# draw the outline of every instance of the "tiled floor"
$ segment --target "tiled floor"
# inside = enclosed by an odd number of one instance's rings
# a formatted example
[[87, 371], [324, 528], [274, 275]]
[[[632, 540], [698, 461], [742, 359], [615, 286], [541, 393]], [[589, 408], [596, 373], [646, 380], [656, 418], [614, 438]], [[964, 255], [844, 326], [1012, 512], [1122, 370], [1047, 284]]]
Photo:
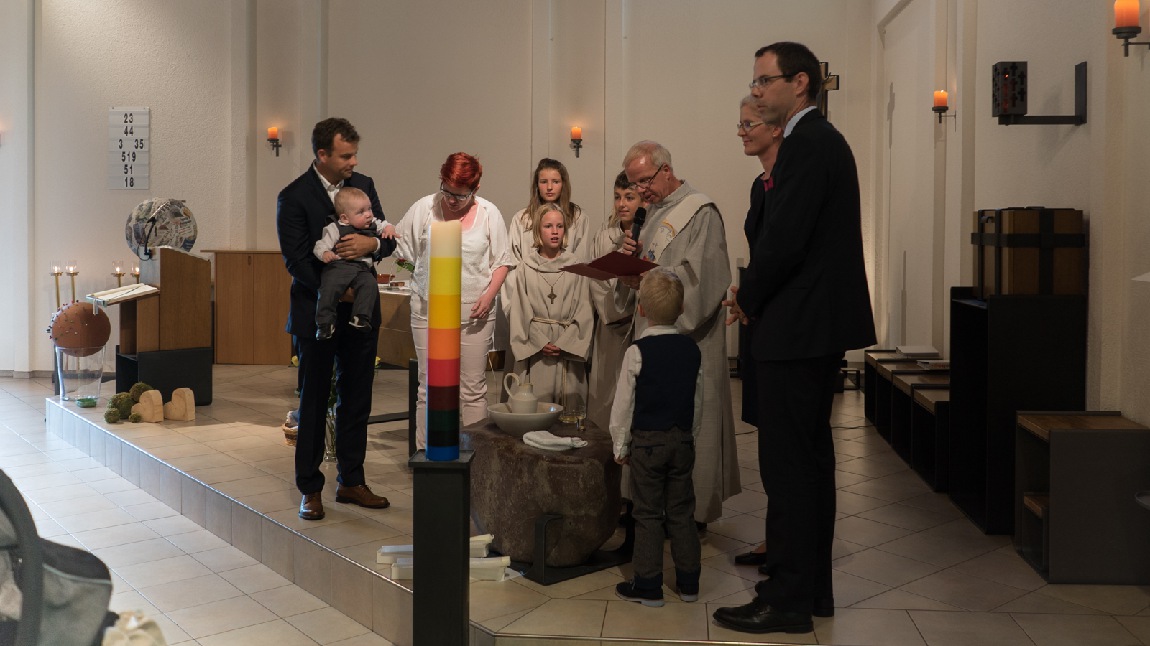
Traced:
[[23, 494], [41, 535], [54, 541], [90, 550], [101, 558], [113, 572], [114, 593], [110, 605], [115, 612], [137, 610], [157, 620], [168, 643], [174, 646], [300, 646], [320, 644], [335, 646], [391, 646], [389, 642], [183, 516], [63, 440], [45, 431], [45, 397], [53, 392], [50, 381], [0, 378], [0, 466]]
[[[680, 642], [930, 645], [1015, 644], [1029, 646], [1150, 644], [1150, 588], [1130, 586], [1047, 585], [1011, 549], [1008, 537], [983, 535], [942, 495], [930, 492], [863, 420], [861, 393], [848, 391], [837, 398], [835, 411], [839, 517], [835, 553], [836, 617], [816, 620], [813, 634], [752, 636], [725, 630], [711, 623], [710, 613], [719, 606], [745, 603], [758, 576], [754, 568], [734, 566], [732, 557], [761, 539], [767, 501], [757, 475], [754, 433], [741, 426], [739, 440], [744, 492], [726, 503], [727, 514], [704, 535], [701, 602], [684, 605], [668, 590], [666, 607], [656, 610], [617, 600], [612, 588], [630, 573], [627, 565], [545, 588], [519, 577], [505, 582], [473, 582], [470, 592], [470, 619], [498, 635], [498, 644], [539, 644], [548, 636], [575, 638], [566, 644], [599, 644], [601, 640], [672, 640]], [[0, 428], [12, 437], [0, 447], [0, 462], [26, 494], [45, 535], [90, 548], [110, 563], [117, 575], [116, 609], [141, 607], [161, 617], [170, 642], [212, 644], [370, 643], [386, 643], [320, 601], [332, 591], [312, 596], [152, 498], [43, 430], [43, 399], [50, 387], [36, 380], [0, 379]], [[295, 373], [289, 368], [216, 366], [214, 405], [199, 408], [195, 424], [117, 425], [111, 431], [202, 482], [372, 570], [378, 545], [411, 542], [411, 477], [406, 468], [405, 422], [370, 427], [367, 475], [372, 488], [393, 500], [392, 509], [375, 511], [335, 504], [331, 485], [325, 492], [326, 520], [307, 524], [294, 516], [298, 497], [290, 486], [291, 452], [279, 442], [278, 426], [291, 402]], [[382, 370], [376, 379], [375, 412], [405, 409], [406, 372]], [[377, 606], [352, 615], [384, 622]]]

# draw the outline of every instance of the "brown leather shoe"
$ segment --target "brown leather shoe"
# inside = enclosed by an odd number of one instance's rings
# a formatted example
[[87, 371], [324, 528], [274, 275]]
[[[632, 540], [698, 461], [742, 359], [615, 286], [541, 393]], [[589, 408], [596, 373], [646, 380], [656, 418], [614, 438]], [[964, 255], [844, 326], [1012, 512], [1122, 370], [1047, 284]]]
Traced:
[[375, 495], [366, 484], [361, 484], [356, 486], [346, 487], [342, 485], [337, 486], [336, 495], [336, 502], [356, 504], [363, 507], [375, 509], [389, 508], [390, 504], [386, 497]]
[[304, 494], [301, 501], [299, 512], [299, 518], [306, 520], [318, 520], [323, 519], [325, 515], [320, 492]]

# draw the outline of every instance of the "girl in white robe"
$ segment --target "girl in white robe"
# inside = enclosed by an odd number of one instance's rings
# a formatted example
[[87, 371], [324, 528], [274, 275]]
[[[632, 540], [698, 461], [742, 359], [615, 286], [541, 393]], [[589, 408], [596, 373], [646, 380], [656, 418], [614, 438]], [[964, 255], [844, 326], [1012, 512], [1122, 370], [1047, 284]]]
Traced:
[[563, 215], [567, 239], [566, 251], [579, 258], [578, 263], [590, 258], [581, 251], [587, 238], [588, 227], [587, 220], [579, 206], [571, 201], [572, 189], [567, 169], [560, 161], [544, 157], [538, 163], [533, 175], [530, 200], [526, 208], [519, 211], [512, 217], [508, 233], [512, 256], [517, 260], [522, 260], [524, 254], [533, 251], [535, 243], [533, 227], [533, 217], [542, 205], [555, 204]]
[[561, 271], [562, 267], [578, 262], [573, 254], [566, 250], [567, 234], [563, 213], [554, 205], [542, 205], [532, 217], [533, 243], [503, 286], [501, 296], [508, 317], [513, 364], [511, 370], [521, 375], [528, 372], [536, 394], [541, 402], [552, 402], [571, 408], [586, 405], [586, 363], [590, 350], [593, 326], [593, 312], [586, 278], [572, 273]]

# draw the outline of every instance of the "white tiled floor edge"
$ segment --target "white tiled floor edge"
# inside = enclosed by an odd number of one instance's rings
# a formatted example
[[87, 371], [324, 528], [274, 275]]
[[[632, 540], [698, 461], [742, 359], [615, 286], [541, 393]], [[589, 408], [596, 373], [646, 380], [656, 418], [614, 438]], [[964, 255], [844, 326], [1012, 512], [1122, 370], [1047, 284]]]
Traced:
[[[68, 408], [56, 398], [45, 398], [47, 430], [67, 442], [176, 511], [273, 570], [306, 591], [398, 646], [412, 645], [412, 594], [408, 590], [301, 535], [156, 458]], [[472, 625], [472, 644], [494, 644], [494, 637], [481, 628]], [[340, 586], [331, 586], [333, 577], [339, 577]]]

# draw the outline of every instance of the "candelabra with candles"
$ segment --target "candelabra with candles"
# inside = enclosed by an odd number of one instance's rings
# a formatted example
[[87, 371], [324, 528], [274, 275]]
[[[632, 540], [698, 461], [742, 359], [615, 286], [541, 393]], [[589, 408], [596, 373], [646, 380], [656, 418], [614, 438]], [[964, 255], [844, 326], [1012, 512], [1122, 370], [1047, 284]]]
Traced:
[[76, 302], [76, 287], [75, 280], [78, 273], [78, 266], [75, 260], [70, 260], [65, 266], [65, 273], [70, 277], [71, 289], [71, 302]]
[[113, 268], [112, 275], [116, 278], [117, 282], [117, 287], [122, 287], [122, 279], [125, 274], [122, 262], [118, 260], [113, 261]]
[[61, 305], [60, 292], [59, 277], [63, 274], [63, 270], [59, 262], [55, 261], [51, 263], [51, 274], [54, 278], [56, 308], [59, 309]]
[[136, 284], [140, 284], [140, 268], [138, 264], [134, 264], [132, 268], [130, 274], [134, 277]]

